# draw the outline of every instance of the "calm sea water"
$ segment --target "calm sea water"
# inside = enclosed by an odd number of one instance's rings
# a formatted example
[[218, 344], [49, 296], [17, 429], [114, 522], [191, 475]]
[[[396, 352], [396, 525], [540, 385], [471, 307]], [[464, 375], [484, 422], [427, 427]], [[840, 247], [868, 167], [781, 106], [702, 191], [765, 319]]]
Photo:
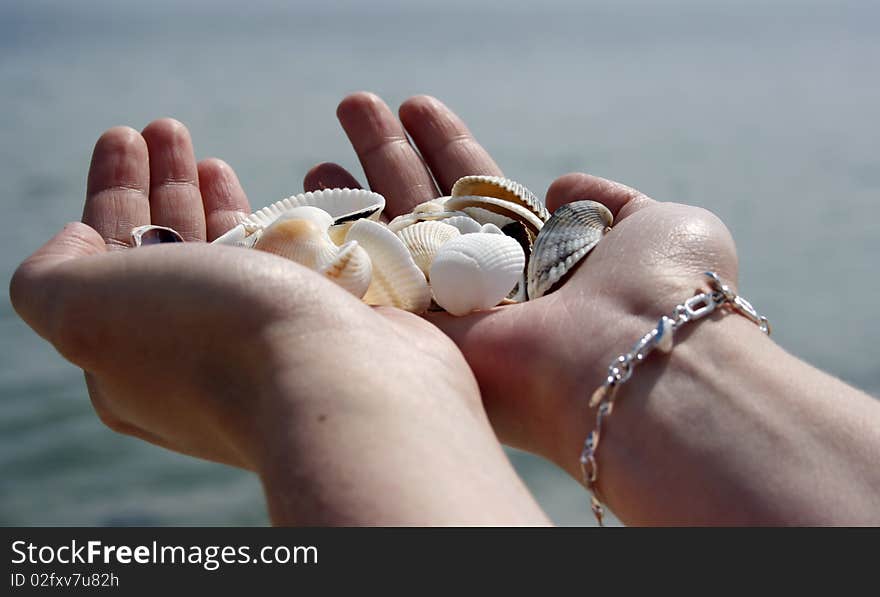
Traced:
[[[415, 92], [435, 94], [459, 112], [509, 175], [541, 193], [561, 173], [582, 170], [622, 180], [657, 198], [698, 204], [717, 212], [733, 231], [740, 250], [743, 292], [773, 320], [776, 340], [804, 359], [874, 394], [880, 394], [879, 324], [877, 317], [880, 197], [880, 30], [880, 11], [870, 2], [675, 2], [543, 1], [537, 9], [511, 2], [448, 2], [424, 4], [400, 1], [322, 3], [320, 8], [262, 0], [237, 10], [234, 2], [153, 2], [149, 9], [107, 0], [72, 3], [17, 0], [0, 4], [0, 175], [4, 216], [0, 229], [0, 280], [8, 281], [17, 263], [68, 220], [79, 218], [92, 142], [105, 129], [118, 123], [141, 127], [158, 116], [174, 116], [190, 126], [198, 157], [221, 156], [235, 167], [255, 207], [297, 191], [309, 166], [331, 159], [362, 173], [333, 117], [336, 103], [346, 92], [370, 88], [395, 105]], [[16, 318], [4, 293], [0, 298], [0, 524], [265, 524], [265, 510], [257, 480], [246, 473], [172, 454], [106, 430], [91, 412], [81, 375]], [[553, 519], [562, 524], [590, 524], [585, 494], [571, 479], [536, 458], [514, 452], [510, 455]]]

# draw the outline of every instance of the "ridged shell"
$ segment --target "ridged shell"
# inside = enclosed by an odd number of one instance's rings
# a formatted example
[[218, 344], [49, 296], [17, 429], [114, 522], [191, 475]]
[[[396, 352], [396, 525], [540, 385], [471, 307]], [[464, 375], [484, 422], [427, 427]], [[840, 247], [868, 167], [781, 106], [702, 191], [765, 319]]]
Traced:
[[445, 243], [438, 252], [430, 269], [431, 284], [436, 302], [449, 313], [460, 316], [475, 311], [489, 309], [499, 304], [508, 294], [521, 277], [525, 262], [523, 250], [515, 240], [502, 234], [474, 233], [459, 236]]
[[378, 305], [388, 305], [417, 313], [425, 312], [430, 304], [430, 293], [425, 276], [418, 267], [401, 239], [384, 225], [368, 220], [359, 220], [352, 225], [346, 237], [346, 242], [357, 241], [369, 256], [372, 262], [372, 281], [363, 299], [367, 304]]
[[481, 228], [481, 224], [468, 215], [460, 215], [440, 220], [444, 223], [456, 227], [461, 234], [465, 234], [479, 232]]
[[370, 258], [364, 249], [357, 242], [353, 241], [340, 246], [336, 255], [323, 269], [322, 273], [332, 281], [359, 298], [363, 297], [370, 285], [372, 277], [372, 267]]
[[613, 222], [613, 214], [603, 205], [593, 201], [578, 201], [564, 205], [555, 211], [536, 239], [529, 262], [527, 278], [528, 296], [530, 300], [543, 296], [597, 244]]
[[281, 216], [294, 208], [304, 206], [313, 206], [318, 207], [329, 213], [336, 224], [363, 218], [378, 219], [385, 205], [385, 200], [382, 195], [361, 189], [327, 189], [296, 195], [280, 200], [249, 215], [238, 225], [214, 241], [215, 243], [242, 246], [253, 246], [256, 240], [249, 238], [265, 229]]
[[312, 207], [300, 207], [290, 210], [266, 228], [259, 237], [254, 246], [255, 249], [275, 254], [287, 258], [315, 271], [319, 271], [337, 255], [338, 249], [325, 233], [332, 219], [325, 211]]
[[407, 227], [397, 233], [411, 254], [416, 264], [427, 277], [430, 266], [437, 252], [444, 243], [460, 235], [458, 229], [443, 222], [431, 220], [417, 223]]
[[414, 207], [410, 213], [404, 214], [395, 218], [388, 223], [388, 228], [395, 233], [399, 232], [405, 228], [419, 222], [437, 220], [443, 220], [452, 217], [466, 215], [462, 212], [456, 212], [447, 210], [444, 205], [446, 200], [450, 197], [441, 197], [420, 204]]
[[326, 232], [332, 221], [331, 216], [319, 208], [304, 206], [290, 210], [273, 222], [259, 236], [253, 248], [287, 258], [324, 275], [359, 298], [363, 296], [371, 282], [371, 263], [367, 254], [355, 241], [338, 248]]
[[446, 208], [451, 211], [459, 210], [465, 212], [482, 224], [492, 223], [501, 228], [515, 220], [520, 221], [529, 228], [532, 234], [536, 236], [545, 223], [534, 213], [529, 209], [519, 204], [509, 201], [492, 197], [476, 196], [460, 196], [452, 197], [446, 201]]
[[550, 216], [542, 201], [524, 186], [514, 181], [500, 177], [473, 175], [461, 178], [455, 183], [451, 192], [452, 197], [469, 196], [480, 196], [497, 198], [516, 203], [526, 208], [538, 217], [542, 222], [546, 222]]

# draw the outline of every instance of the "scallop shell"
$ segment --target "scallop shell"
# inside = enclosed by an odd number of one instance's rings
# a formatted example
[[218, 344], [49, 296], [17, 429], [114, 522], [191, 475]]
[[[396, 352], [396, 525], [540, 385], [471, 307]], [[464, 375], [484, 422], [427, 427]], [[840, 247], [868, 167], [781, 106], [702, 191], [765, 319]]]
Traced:
[[431, 297], [425, 276], [416, 264], [402, 240], [385, 226], [370, 220], [357, 220], [349, 230], [346, 236], [346, 241], [357, 241], [369, 256], [372, 262], [372, 281], [362, 300], [369, 304], [376, 305], [388, 305], [417, 313], [425, 312], [430, 304]]
[[536, 239], [529, 262], [527, 277], [528, 299], [535, 299], [544, 295], [569, 271], [592, 250], [613, 223], [613, 216], [605, 206], [597, 202], [585, 200], [566, 204], [556, 210]]
[[526, 208], [544, 222], [548, 220], [550, 215], [542, 201], [524, 186], [514, 181], [500, 177], [473, 175], [460, 178], [454, 185], [451, 192], [452, 197], [475, 196], [491, 197], [504, 200], [518, 204]]
[[447, 200], [445, 204], [447, 210], [453, 211], [457, 210], [465, 212], [481, 224], [492, 223], [501, 228], [513, 221], [519, 221], [526, 225], [535, 237], [545, 223], [531, 210], [519, 204], [503, 199], [480, 196], [456, 196]]
[[441, 221], [430, 220], [410, 225], [397, 233], [408, 249], [416, 264], [427, 277], [430, 266], [437, 252], [443, 244], [460, 234], [458, 229]]
[[481, 228], [481, 224], [473, 218], [467, 215], [458, 215], [440, 220], [444, 223], [456, 227], [461, 234], [465, 234], [479, 232]]
[[254, 234], [258, 234], [264, 230], [282, 215], [295, 208], [305, 206], [316, 206], [330, 214], [334, 223], [338, 224], [344, 222], [363, 218], [378, 219], [385, 205], [385, 200], [382, 195], [361, 189], [326, 189], [296, 195], [280, 200], [249, 215], [238, 225], [214, 241], [215, 243], [251, 247], [255, 244], [257, 237], [251, 238]]
[[449, 313], [460, 316], [472, 312], [491, 308], [499, 304], [508, 294], [521, 277], [525, 262], [523, 250], [515, 240], [502, 234], [472, 233], [451, 239], [440, 248], [430, 268], [430, 275], [435, 301]]

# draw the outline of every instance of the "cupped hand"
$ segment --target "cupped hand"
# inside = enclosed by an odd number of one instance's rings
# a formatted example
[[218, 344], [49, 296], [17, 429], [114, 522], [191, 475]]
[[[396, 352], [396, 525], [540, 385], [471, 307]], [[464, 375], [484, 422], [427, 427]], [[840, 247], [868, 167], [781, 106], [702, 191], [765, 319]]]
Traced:
[[[539, 512], [504, 458], [481, 407], [476, 381], [460, 353], [444, 334], [417, 316], [391, 309], [372, 309], [328, 281], [290, 261], [263, 252], [205, 244], [233, 226], [251, 207], [233, 171], [219, 159], [196, 162], [188, 130], [175, 120], [159, 120], [140, 133], [123, 127], [108, 130], [95, 145], [82, 223], [71, 223], [19, 267], [11, 283], [12, 304], [30, 326], [85, 372], [89, 393], [98, 415], [111, 428], [181, 452], [255, 470], [262, 475], [275, 521], [342, 522], [486, 522], [494, 519], [469, 506], [468, 499], [495, 490], [511, 495], [508, 506], [495, 511], [495, 521], [520, 522]], [[131, 228], [149, 223], [175, 228], [189, 243], [129, 248]], [[435, 490], [446, 482], [462, 487], [457, 492]]]
[[[551, 212], [564, 203], [587, 198], [605, 204], [616, 217], [612, 230], [558, 290], [536, 300], [461, 317], [438, 314], [428, 317], [457, 343], [477, 377], [484, 403], [495, 428], [503, 442], [545, 455], [579, 478], [579, 452], [595, 415], [586, 407], [592, 392], [604, 379], [606, 367], [614, 357], [626, 351], [665, 314], [703, 284], [702, 272], [712, 269], [733, 285], [737, 275], [736, 249], [727, 228], [711, 213], [695, 207], [654, 201], [640, 192], [615, 182], [580, 173], [559, 177], [546, 192], [546, 205]], [[462, 120], [438, 100], [420, 95], [401, 104], [398, 119], [378, 96], [358, 92], [342, 100], [336, 113], [360, 160], [371, 188], [386, 197], [389, 216], [408, 212], [415, 205], [449, 192], [457, 178], [471, 174], [502, 175], [500, 168], [474, 138]], [[311, 170], [304, 180], [305, 190], [337, 186], [357, 186], [356, 178], [336, 164], [323, 162]]]

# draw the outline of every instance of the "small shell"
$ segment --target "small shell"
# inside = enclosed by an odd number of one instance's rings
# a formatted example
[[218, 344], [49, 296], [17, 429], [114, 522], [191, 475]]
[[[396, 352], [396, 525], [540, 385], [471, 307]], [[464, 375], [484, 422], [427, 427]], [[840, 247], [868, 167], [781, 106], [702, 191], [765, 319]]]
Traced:
[[501, 234], [474, 233], [459, 236], [445, 243], [438, 252], [431, 266], [430, 274], [434, 296], [437, 303], [449, 313], [460, 316], [472, 312], [491, 308], [499, 304], [508, 294], [520, 278], [525, 264], [525, 258], [522, 249], [514, 239]]
[[430, 266], [437, 252], [444, 243], [460, 235], [458, 229], [441, 221], [424, 221], [409, 226], [397, 233], [408, 249], [416, 264], [427, 277]]
[[492, 223], [487, 223], [480, 228], [480, 232], [484, 233], [493, 234], [504, 234], [504, 232], [496, 225]]
[[322, 273], [332, 281], [359, 298], [363, 297], [370, 285], [372, 277], [372, 270], [371, 261], [365, 250], [356, 242], [352, 241], [340, 247], [336, 255], [323, 269]]
[[276, 220], [259, 235], [253, 248], [287, 258], [324, 275], [359, 298], [363, 296], [369, 286], [371, 278], [371, 266], [369, 256], [355, 241], [338, 248], [326, 232], [332, 220], [331, 216], [322, 210], [311, 206], [303, 206], [290, 210]]
[[511, 201], [491, 197], [475, 196], [459, 196], [448, 199], [445, 204], [447, 209], [451, 211], [458, 210], [463, 211], [475, 219], [481, 224], [492, 223], [501, 228], [515, 220], [519, 221], [528, 227], [534, 237], [536, 236], [545, 223], [534, 213], [529, 209]]
[[452, 197], [471, 196], [480, 196], [497, 198], [516, 203], [526, 208], [538, 217], [542, 222], [546, 222], [550, 216], [543, 203], [524, 186], [514, 181], [500, 177], [473, 175], [461, 178], [455, 183], [451, 192]]
[[441, 220], [453, 217], [466, 215], [462, 212], [456, 212], [447, 210], [444, 205], [448, 197], [441, 197], [420, 204], [414, 207], [411, 213], [404, 214], [395, 218], [388, 223], [388, 227], [391, 231], [396, 233], [409, 226], [422, 221]]
[[315, 271], [319, 271], [337, 255], [338, 249], [326, 234], [327, 227], [332, 220], [328, 213], [313, 207], [302, 207], [291, 210], [279, 218], [264, 230], [254, 245], [255, 249], [275, 254], [287, 258]]
[[361, 189], [326, 189], [292, 196], [276, 202], [255, 212], [247, 217], [238, 225], [214, 241], [215, 243], [242, 246], [253, 246], [256, 242], [249, 237], [264, 230], [282, 215], [297, 207], [308, 206], [318, 207], [329, 213], [334, 223], [338, 224], [347, 221], [363, 218], [378, 219], [385, 205], [385, 200], [382, 195]]
[[612, 213], [603, 205], [593, 201], [578, 201], [564, 205], [556, 210], [536, 239], [529, 262], [527, 281], [528, 299], [536, 299], [545, 294], [596, 245], [611, 225], [613, 220]]
[[479, 232], [481, 228], [481, 224], [468, 215], [460, 215], [440, 220], [444, 223], [456, 227], [461, 234], [465, 234]]
[[352, 225], [346, 236], [346, 242], [357, 241], [369, 256], [372, 262], [372, 281], [363, 299], [367, 304], [378, 305], [388, 305], [417, 313], [425, 312], [430, 304], [430, 291], [425, 277], [415, 262], [401, 239], [385, 226], [370, 220], [359, 220]]
[[334, 243], [339, 246], [343, 245], [348, 231], [354, 223], [353, 221], [349, 221], [338, 224], [335, 224], [329, 227], [328, 234]]

